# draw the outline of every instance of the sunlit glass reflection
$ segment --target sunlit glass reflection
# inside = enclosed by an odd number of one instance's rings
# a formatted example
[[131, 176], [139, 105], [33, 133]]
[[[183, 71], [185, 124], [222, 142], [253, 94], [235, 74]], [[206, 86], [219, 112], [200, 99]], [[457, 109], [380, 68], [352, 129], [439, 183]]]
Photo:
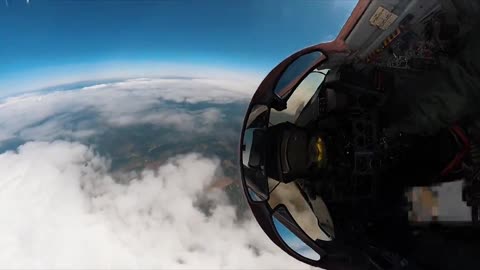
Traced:
[[282, 239], [285, 243], [287, 245], [295, 252], [304, 257], [316, 261], [320, 259], [320, 255], [316, 252], [299, 238], [290, 230], [285, 226], [275, 217], [273, 218], [274, 225], [278, 233]]
[[288, 67], [284, 72], [280, 78], [274, 90], [274, 93], [281, 98], [286, 97], [289, 93], [286, 88], [289, 84], [293, 82], [300, 77], [305, 74], [308, 70], [310, 68], [321, 59], [322, 55], [321, 51], [316, 51], [303, 55], [297, 59], [292, 63]]

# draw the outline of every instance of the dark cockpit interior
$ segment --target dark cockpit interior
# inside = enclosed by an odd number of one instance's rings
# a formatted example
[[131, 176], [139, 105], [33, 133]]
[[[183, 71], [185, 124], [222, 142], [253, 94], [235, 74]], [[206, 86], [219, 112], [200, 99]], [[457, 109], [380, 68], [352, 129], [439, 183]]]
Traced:
[[[317, 51], [298, 58], [282, 73], [276, 77], [276, 86], [268, 89], [259, 88], [251, 103], [245, 119], [241, 145], [241, 164], [245, 191], [254, 215], [270, 238], [289, 254], [307, 263], [331, 269], [474, 269], [480, 264], [474, 252], [479, 250], [478, 208], [476, 168], [480, 162], [476, 153], [477, 123], [480, 81], [479, 64], [470, 61], [480, 60], [480, 33], [472, 16], [452, 20], [453, 11], [436, 1], [427, 1], [396, 15], [394, 8], [384, 12], [380, 4], [367, 9], [371, 14], [391, 12], [387, 16], [395, 16], [397, 25], [392, 29], [388, 34], [382, 30], [383, 42], [376, 42], [378, 35], [364, 40], [372, 45], [361, 45], [353, 38], [363, 26], [357, 26], [346, 40], [346, 44], [359, 49], [339, 54]], [[447, 256], [432, 262], [431, 258], [438, 255]], [[334, 265], [350, 265], [355, 268], [338, 268]], [[373, 19], [363, 16], [361, 20]]]

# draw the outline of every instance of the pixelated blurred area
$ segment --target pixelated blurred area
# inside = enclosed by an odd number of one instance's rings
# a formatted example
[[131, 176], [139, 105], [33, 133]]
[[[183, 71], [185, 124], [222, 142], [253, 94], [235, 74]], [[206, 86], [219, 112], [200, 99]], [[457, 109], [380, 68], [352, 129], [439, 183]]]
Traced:
[[438, 199], [438, 195], [432, 188], [428, 187], [416, 187], [411, 189], [408, 193], [409, 203], [410, 204], [409, 219], [411, 221], [416, 222], [437, 221], [439, 212], [438, 205], [439, 207]]
[[471, 220], [471, 209], [462, 200], [462, 181], [455, 181], [457, 182], [446, 183], [437, 186], [429, 187], [413, 187], [406, 192], [410, 208], [408, 213], [409, 221], [415, 223], [444, 222], [462, 222]]

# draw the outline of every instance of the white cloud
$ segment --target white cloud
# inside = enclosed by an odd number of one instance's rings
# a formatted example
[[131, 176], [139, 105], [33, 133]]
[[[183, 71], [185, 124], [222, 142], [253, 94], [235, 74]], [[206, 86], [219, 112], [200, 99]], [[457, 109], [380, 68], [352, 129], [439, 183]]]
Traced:
[[[157, 125], [170, 126], [182, 131], [207, 132], [216, 122], [221, 120], [223, 116], [220, 111], [210, 108], [205, 108], [193, 110], [166, 104], [170, 102], [186, 105], [204, 102], [220, 104], [242, 101], [247, 101], [256, 86], [241, 81], [192, 78], [193, 79], [180, 79], [142, 78], [95, 85], [78, 89], [48, 93], [35, 93], [9, 98], [0, 104], [0, 143], [10, 138], [19, 137], [25, 140], [39, 139], [44, 140], [50, 140], [61, 137], [67, 137], [76, 139], [95, 134], [93, 129], [103, 125], [112, 126], [123, 126], [149, 123]], [[88, 121], [78, 122], [71, 118], [86, 113], [95, 114], [95, 124]]]
[[[189, 269], [193, 268], [210, 269], [225, 268], [229, 269], [250, 268], [282, 269], [307, 267], [285, 254], [268, 239], [254, 221], [248, 220], [241, 223], [235, 220], [235, 208], [228, 203], [224, 194], [218, 190], [207, 194], [217, 206], [208, 217], [194, 206], [198, 197], [206, 196], [205, 189], [211, 184], [218, 162], [193, 154], [173, 158], [156, 171], [146, 171], [126, 185], [117, 184], [108, 172], [109, 164], [107, 160], [97, 155], [89, 148], [81, 144], [57, 141], [52, 143], [40, 142], [27, 143], [19, 148], [17, 152], [7, 152], [0, 155], [0, 240], [0, 268], [62, 268], [122, 268]], [[252, 246], [256, 247], [261, 254], [256, 254]]]
[[[0, 247], [3, 251], [0, 255], [0, 268], [43, 269], [48, 268], [65, 269], [104, 268], [123, 269], [127, 268], [156, 269], [235, 269], [308, 268], [283, 252], [270, 241], [252, 217], [241, 221], [236, 219], [236, 208], [228, 202], [227, 196], [222, 190], [212, 189], [212, 183], [220, 169], [218, 160], [208, 159], [194, 153], [172, 158], [155, 171], [145, 170], [140, 173], [111, 171], [109, 160], [98, 155], [89, 147], [77, 142], [54, 141], [59, 138], [77, 141], [112, 127], [124, 127], [134, 124], [150, 124], [170, 127], [180, 132], [209, 132], [218, 121], [230, 120], [217, 105], [248, 101], [256, 86], [231, 78], [219, 80], [206, 78], [185, 79], [143, 78], [104, 83], [67, 91], [31, 93], [6, 99], [0, 105], [0, 142], [13, 138], [35, 141], [24, 144], [18, 150], [0, 153]], [[207, 199], [215, 207], [207, 215], [196, 207], [199, 201]]]

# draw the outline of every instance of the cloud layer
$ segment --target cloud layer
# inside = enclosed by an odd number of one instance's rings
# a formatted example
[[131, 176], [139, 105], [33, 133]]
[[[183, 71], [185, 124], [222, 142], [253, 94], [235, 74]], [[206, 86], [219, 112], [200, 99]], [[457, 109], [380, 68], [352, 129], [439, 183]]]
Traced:
[[[233, 80], [216, 80], [204, 78], [180, 78], [174, 79], [162, 78], [152, 79], [142, 78], [102, 84], [66, 91], [58, 91], [47, 93], [34, 93], [7, 99], [0, 105], [0, 142], [15, 138], [19, 138], [23, 140], [52, 140], [56, 138], [67, 138], [79, 139], [90, 136], [99, 131], [98, 126], [118, 127], [136, 124], [151, 124], [171, 127], [183, 131], [208, 132], [212, 125], [224, 119], [222, 113], [214, 108], [203, 107], [198, 109], [188, 109], [179, 105], [188, 105], [201, 103], [218, 104], [247, 101], [250, 93], [254, 90], [254, 86]], [[91, 115], [90, 119], [78, 119], [79, 115]]]
[[[234, 206], [229, 204], [224, 194], [219, 190], [206, 193], [205, 189], [210, 185], [219, 161], [204, 158], [197, 154], [174, 157], [156, 171], [143, 171], [141, 175], [126, 185], [117, 184], [108, 171], [109, 161], [97, 155], [89, 148], [81, 144], [65, 142], [31, 142], [20, 147], [17, 152], [7, 152], [0, 155], [0, 170], [2, 174], [0, 182], [0, 237], [3, 251], [0, 255], [0, 267], [5, 268], [152, 268], [160, 269], [223, 268], [235, 269], [242, 268], [298, 268], [304, 266], [287, 256], [268, 240], [257, 224], [251, 220], [236, 222]], [[195, 206], [197, 200], [206, 197], [216, 206], [207, 215]]]
[[[252, 218], [237, 220], [236, 206], [231, 203], [223, 190], [211, 188], [220, 171], [220, 160], [193, 153], [171, 157], [153, 170], [129, 171], [112, 171], [110, 160], [95, 152], [101, 145], [87, 145], [85, 138], [96, 136], [104, 130], [110, 130], [109, 136], [115, 136], [116, 128], [134, 129], [139, 125], [150, 124], [168, 128], [172, 131], [192, 134], [209, 132], [220, 121], [233, 121], [220, 108], [224, 105], [247, 101], [255, 86], [232, 80], [219, 80], [203, 78], [165, 78], [149, 79], [141, 78], [101, 84], [65, 91], [39, 92], [6, 99], [0, 105], [0, 146], [11, 140], [20, 140], [22, 145], [15, 149], [0, 154], [0, 246], [0, 268], [17, 269], [97, 269], [101, 268], [126, 269], [134, 268], [147, 269], [273, 269], [306, 269], [304, 265], [285, 254], [270, 241]], [[169, 136], [170, 140], [182, 141], [182, 137]]]

